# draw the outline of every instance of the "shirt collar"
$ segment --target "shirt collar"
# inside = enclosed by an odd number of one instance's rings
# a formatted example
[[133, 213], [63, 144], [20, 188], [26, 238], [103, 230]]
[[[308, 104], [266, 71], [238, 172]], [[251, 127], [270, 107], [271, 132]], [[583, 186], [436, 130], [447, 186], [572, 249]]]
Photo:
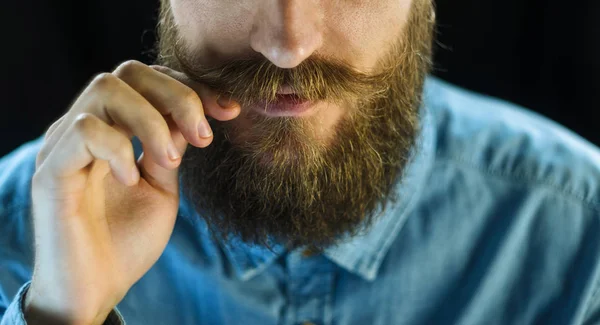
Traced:
[[[396, 186], [399, 199], [394, 203], [390, 203], [385, 211], [367, 230], [356, 236], [344, 240], [339, 244], [325, 250], [324, 255], [342, 268], [371, 282], [377, 278], [378, 270], [391, 245], [398, 235], [410, 212], [418, 200], [433, 161], [434, 152], [435, 128], [433, 118], [427, 104], [423, 104], [420, 114], [420, 123], [421, 129], [415, 146], [403, 176]], [[248, 280], [261, 273], [287, 250], [282, 246], [275, 244], [269, 248], [262, 246], [248, 244], [235, 237], [226, 242], [219, 242], [238, 278], [244, 281]], [[180, 214], [197, 217], [190, 204], [182, 197], [180, 204]], [[423, 95], [425, 103], [427, 99], [427, 91]], [[425, 90], [430, 81], [425, 84]]]
[[434, 150], [435, 130], [433, 118], [426, 104], [422, 106], [420, 120], [421, 129], [414, 149], [402, 178], [397, 184], [397, 194], [399, 199], [394, 203], [390, 203], [383, 213], [366, 232], [341, 243], [326, 250], [325, 255], [334, 262], [348, 271], [358, 275], [367, 280], [372, 281], [376, 279], [379, 268], [391, 245], [397, 237], [409, 214], [418, 200], [433, 161]]

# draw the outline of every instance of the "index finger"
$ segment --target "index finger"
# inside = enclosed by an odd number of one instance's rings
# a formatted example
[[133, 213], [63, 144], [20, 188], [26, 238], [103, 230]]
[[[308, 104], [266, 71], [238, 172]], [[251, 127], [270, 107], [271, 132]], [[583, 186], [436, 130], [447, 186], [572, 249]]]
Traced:
[[[198, 93], [204, 105], [205, 112], [210, 116], [221, 121], [227, 121], [236, 118], [240, 112], [240, 104], [230, 99], [219, 96], [214, 92], [205, 86], [189, 78], [185, 73], [177, 71], [167, 67], [158, 65], [152, 65], [149, 67], [172, 78], [191, 88]], [[204, 104], [205, 98], [207, 103]]]
[[140, 62], [134, 61], [129, 61], [117, 67], [114, 74], [141, 95], [149, 102], [164, 116], [170, 116], [188, 142], [198, 147], [206, 147], [212, 142], [212, 130], [206, 118], [205, 107], [218, 106], [216, 99], [204, 95], [201, 99], [198, 91], [163, 73], [157, 71]]

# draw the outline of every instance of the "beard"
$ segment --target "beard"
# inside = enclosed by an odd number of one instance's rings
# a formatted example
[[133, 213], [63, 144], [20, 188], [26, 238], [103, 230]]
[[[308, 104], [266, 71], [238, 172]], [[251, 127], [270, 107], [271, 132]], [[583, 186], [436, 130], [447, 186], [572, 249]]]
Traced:
[[[423, 84], [431, 65], [431, 48], [434, 22], [433, 5], [428, 1], [414, 1], [407, 24], [387, 54], [379, 60], [376, 69], [368, 73], [357, 71], [344, 62], [313, 56], [291, 69], [280, 69], [264, 58], [254, 57], [233, 60], [217, 66], [200, 66], [178, 35], [168, 0], [162, 0], [159, 26], [158, 63], [186, 73], [189, 77], [210, 87], [220, 95], [229, 97], [240, 103], [246, 124], [234, 120], [226, 122], [209, 119], [214, 135], [213, 144], [203, 149], [189, 146], [179, 167], [183, 194], [207, 223], [212, 234], [223, 239], [235, 236], [248, 243], [269, 246], [275, 243], [290, 247], [307, 246], [314, 250], [321, 250], [336, 243], [347, 235], [354, 236], [371, 225], [390, 203], [401, 200], [395, 190], [409, 161], [420, 128], [419, 119]], [[318, 136], [315, 129], [319, 123], [315, 119], [287, 117], [271, 118], [255, 114], [245, 114], [248, 106], [276, 101], [278, 89], [283, 85], [290, 85], [300, 99], [341, 105], [346, 112], [326, 137]]]

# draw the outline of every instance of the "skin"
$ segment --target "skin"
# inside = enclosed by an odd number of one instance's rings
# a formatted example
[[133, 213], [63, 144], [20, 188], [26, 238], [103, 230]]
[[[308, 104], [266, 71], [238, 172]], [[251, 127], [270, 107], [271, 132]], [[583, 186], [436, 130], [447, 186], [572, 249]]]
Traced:
[[[157, 260], [166, 246], [174, 226], [179, 198], [178, 169], [188, 144], [202, 149], [212, 143], [213, 135], [201, 136], [199, 129], [207, 129], [206, 115], [222, 122], [235, 119], [243, 109], [234, 102], [224, 102], [204, 86], [171, 69], [130, 61], [111, 72], [98, 75], [84, 90], [65, 115], [50, 127], [38, 157], [32, 185], [33, 217], [36, 251], [33, 279], [25, 300], [25, 313], [28, 324], [102, 324], [108, 314], [126, 294], [130, 287], [144, 275]], [[259, 53], [281, 68], [293, 68], [310, 56], [316, 54], [343, 60], [360, 70], [369, 71], [397, 37], [406, 22], [411, 1], [395, 0], [366, 1], [362, 0], [226, 0], [171, 0], [174, 16], [181, 34], [203, 65], [218, 64], [221, 58], [230, 59]], [[315, 120], [325, 121], [317, 128], [324, 137], [331, 132], [345, 110], [337, 106], [326, 110], [317, 110]], [[135, 162], [130, 138], [137, 136], [143, 144], [144, 154]], [[244, 127], [251, 127], [251, 121], [241, 121]]]
[[[360, 71], [369, 72], [375, 70], [378, 60], [389, 50], [389, 46], [398, 37], [407, 21], [413, 0], [380, 0], [376, 1], [354, 0], [349, 1], [331, 0], [273, 0], [267, 1], [245, 0], [236, 1], [192, 0], [171, 0], [170, 3], [175, 23], [178, 27], [179, 34], [190, 48], [190, 52], [197, 53], [197, 62], [206, 65], [219, 65], [226, 60], [260, 53], [278, 67], [285, 68], [294, 68], [310, 56], [315, 55], [341, 60]], [[316, 139], [328, 142], [335, 126], [347, 112], [347, 108], [327, 103], [319, 103], [313, 117], [308, 120], [313, 124]], [[252, 127], [252, 122], [243, 115], [235, 122], [243, 129]], [[224, 25], [223, 22], [236, 22]]]

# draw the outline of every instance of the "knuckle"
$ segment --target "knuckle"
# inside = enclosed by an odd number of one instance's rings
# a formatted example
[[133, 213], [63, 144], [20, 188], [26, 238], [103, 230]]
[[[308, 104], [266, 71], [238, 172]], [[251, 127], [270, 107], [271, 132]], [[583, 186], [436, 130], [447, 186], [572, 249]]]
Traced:
[[53, 129], [53, 126], [51, 126], [51, 127], [44, 135], [44, 140], [46, 141], [50, 139], [50, 135], [53, 133], [49, 131]]
[[50, 149], [47, 145], [43, 145], [38, 152], [36, 156], [36, 166], [39, 167], [43, 162], [49, 154], [50, 150]]
[[134, 60], [129, 60], [122, 63], [115, 69], [114, 74], [119, 77], [125, 79], [126, 79], [135, 75], [141, 68], [145, 66], [144, 64], [138, 61]]
[[104, 91], [113, 87], [118, 83], [117, 77], [110, 73], [101, 73], [94, 78], [90, 86], [91, 88], [96, 90], [99, 91]]
[[75, 131], [79, 134], [83, 136], [93, 135], [95, 133], [92, 131], [95, 127], [96, 121], [92, 114], [86, 113], [81, 113], [77, 115], [73, 122], [73, 127]]
[[156, 134], [162, 134], [165, 132], [169, 133], [168, 132], [168, 127], [165, 122], [163, 118], [159, 117], [155, 118], [149, 118], [144, 122], [146, 123], [144, 127], [149, 131]]
[[169, 71], [169, 69], [164, 66], [154, 64], [156, 65], [149, 65], [150, 68], [162, 73], [168, 73]]
[[186, 108], [183, 112], [187, 112], [189, 108], [194, 108], [198, 107], [202, 108], [202, 103], [200, 98], [196, 92], [190, 88], [185, 88], [180, 96], [178, 96], [176, 100], [178, 105], [176, 106]]
[[50, 136], [55, 130], [58, 126], [60, 124], [63, 122], [63, 117], [51, 124], [44, 136], [44, 140], [48, 140]]

